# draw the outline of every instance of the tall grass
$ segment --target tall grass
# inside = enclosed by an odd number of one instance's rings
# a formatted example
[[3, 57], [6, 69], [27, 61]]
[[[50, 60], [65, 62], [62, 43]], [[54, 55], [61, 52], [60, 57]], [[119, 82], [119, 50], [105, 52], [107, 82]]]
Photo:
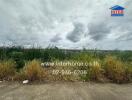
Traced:
[[100, 79], [102, 76], [102, 71], [101, 73], [102, 69], [101, 64], [97, 61], [96, 60], [92, 66], [91, 65], [89, 71], [90, 75], [90, 79], [93, 80], [100, 80]]
[[[76, 50], [63, 50], [56, 48], [58, 47], [53, 48], [41, 49], [42, 48], [34, 49], [36, 48], [26, 49], [17, 47], [7, 48], [1, 47], [0, 50], [0, 60], [4, 61], [0, 61], [0, 79], [3, 80], [15, 79], [14, 78], [22, 80], [27, 79], [32, 81], [37, 80], [42, 80], [46, 77], [48, 80], [49, 76], [50, 76], [56, 79], [57, 80], [68, 80], [66, 81], [79, 79], [92, 80], [101, 80], [99, 79], [105, 76], [108, 79], [113, 81], [119, 83], [132, 80], [132, 62], [131, 64], [132, 58], [132, 51], [114, 51], [88, 50], [84, 50], [80, 51]], [[74, 67], [68, 66], [67, 67], [59, 66], [52, 68], [50, 67], [45, 70], [45, 69], [40, 66], [40, 61], [38, 60], [45, 61], [49, 61], [54, 62], [55, 60], [62, 61], [70, 61], [85, 62], [89, 63], [92, 62], [97, 61], [99, 62], [95, 65], [89, 66], [78, 66]], [[62, 75], [60, 74], [55, 76], [51, 75], [46, 76], [47, 74], [47, 71], [52, 70], [57, 70], [72, 70], [70, 71], [78, 70], [87, 70], [88, 74], [83, 76], [84, 77], [80, 76], [66, 75]], [[12, 60], [5, 60], [6, 59], [14, 59]], [[34, 59], [39, 59], [37, 60], [32, 60]], [[16, 70], [18, 71], [20, 72], [16, 72]]]
[[40, 63], [40, 61], [36, 60], [32, 60], [34, 61], [30, 61], [27, 63], [26, 64], [24, 67], [23, 72], [27, 79], [31, 81], [38, 80], [43, 80], [44, 76], [45, 78], [45, 73], [43, 68], [42, 67]]
[[103, 75], [102, 72], [103, 68], [102, 70], [101, 62], [96, 60], [94, 60], [90, 63], [92, 64], [88, 67], [87, 67], [86, 71], [87, 69], [87, 74], [86, 75], [82, 75], [80, 76], [81, 78], [82, 79], [86, 81], [100, 81], [101, 80]]
[[8, 60], [6, 61], [0, 61], [0, 79], [3, 80], [3, 79], [8, 80], [13, 79], [13, 75], [14, 76], [16, 72], [16, 68], [14, 67], [16, 67], [16, 63], [12, 60]]
[[115, 57], [113, 56], [107, 56], [105, 59], [105, 63], [104, 61], [105, 65], [104, 63], [105, 68], [104, 66], [106, 73], [106, 75], [107, 77], [115, 82], [119, 83], [125, 81], [125, 64], [123, 63]]

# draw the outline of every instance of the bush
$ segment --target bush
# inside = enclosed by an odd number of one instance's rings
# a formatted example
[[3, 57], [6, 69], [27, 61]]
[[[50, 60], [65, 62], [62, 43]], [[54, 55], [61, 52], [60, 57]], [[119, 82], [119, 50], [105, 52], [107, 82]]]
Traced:
[[1, 61], [0, 64], [0, 79], [7, 79], [5, 80], [13, 79], [14, 74], [15, 76], [16, 71], [15, 66], [16, 68], [16, 63], [12, 60], [9, 60], [5, 61]]
[[118, 83], [126, 81], [125, 80], [125, 64], [124, 64], [119, 60], [115, 57], [113, 56], [107, 56], [105, 59], [105, 66], [104, 64], [105, 68], [106, 74], [109, 79], [113, 80], [113, 81]]
[[45, 72], [43, 68], [41, 66], [40, 61], [36, 60], [32, 60], [34, 61], [29, 61], [24, 67], [23, 72], [24, 74], [22, 75], [25, 75], [27, 79], [31, 81], [38, 80], [42, 80], [45, 76]]
[[10, 58], [14, 60], [15, 60], [16, 64], [16, 68], [19, 70], [20, 69], [24, 66], [24, 53], [22, 52], [18, 52], [14, 51], [10, 53], [9, 54]]

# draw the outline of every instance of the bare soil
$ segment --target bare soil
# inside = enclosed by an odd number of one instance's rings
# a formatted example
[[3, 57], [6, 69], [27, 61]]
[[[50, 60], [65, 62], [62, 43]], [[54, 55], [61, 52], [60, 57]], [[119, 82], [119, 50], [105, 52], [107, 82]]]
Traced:
[[132, 100], [132, 84], [123, 84], [123, 85], [108, 83], [101, 83], [79, 82], [53, 82], [40, 84], [24, 85], [17, 83], [7, 83], [4, 82], [0, 83], [0, 100]]

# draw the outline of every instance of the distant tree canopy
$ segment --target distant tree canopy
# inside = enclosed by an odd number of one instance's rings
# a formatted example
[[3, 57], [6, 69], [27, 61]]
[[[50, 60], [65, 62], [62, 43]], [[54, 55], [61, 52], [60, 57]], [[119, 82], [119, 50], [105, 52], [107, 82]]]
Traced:
[[11, 59], [15, 60], [20, 68], [22, 67], [25, 61], [36, 59], [39, 59], [43, 61], [51, 61], [56, 59], [59, 60], [63, 60], [67, 57], [69, 57], [62, 51], [64, 50], [59, 49], [56, 47], [43, 49], [39, 48], [33, 48], [27, 49], [19, 47], [13, 47], [9, 48], [1, 47], [0, 50], [0, 60]]

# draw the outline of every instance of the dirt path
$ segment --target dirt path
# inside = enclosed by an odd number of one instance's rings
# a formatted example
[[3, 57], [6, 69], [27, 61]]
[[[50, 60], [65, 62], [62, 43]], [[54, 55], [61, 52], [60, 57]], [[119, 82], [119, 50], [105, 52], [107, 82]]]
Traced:
[[132, 100], [132, 84], [119, 85], [107, 83], [108, 84], [90, 83], [83, 83], [79, 82], [73, 83], [68, 82], [63, 82], [61, 83], [48, 83], [36, 85], [23, 85], [15, 83], [0, 83], [0, 100]]

